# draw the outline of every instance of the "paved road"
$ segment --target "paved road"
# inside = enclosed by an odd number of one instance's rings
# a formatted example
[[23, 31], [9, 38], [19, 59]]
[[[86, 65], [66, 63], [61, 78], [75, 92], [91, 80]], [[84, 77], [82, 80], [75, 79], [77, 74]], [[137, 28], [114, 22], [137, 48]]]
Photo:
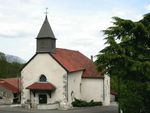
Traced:
[[31, 109], [31, 110], [17, 107], [9, 108], [11, 107], [7, 108], [9, 107], [2, 108], [1, 106], [0, 111], [0, 113], [117, 113], [117, 107], [115, 106], [107, 106], [103, 107], [97, 107], [81, 108], [74, 108], [70, 110], [37, 110]]

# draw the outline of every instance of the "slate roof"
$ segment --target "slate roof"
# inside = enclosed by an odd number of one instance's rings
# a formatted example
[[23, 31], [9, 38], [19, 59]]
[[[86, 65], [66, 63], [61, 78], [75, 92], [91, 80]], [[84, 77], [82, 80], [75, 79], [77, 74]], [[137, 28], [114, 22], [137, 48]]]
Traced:
[[47, 16], [46, 16], [43, 24], [38, 34], [37, 38], [50, 38], [55, 39], [54, 33], [53, 32], [48, 21]]
[[32, 84], [25, 89], [36, 90], [55, 90], [55, 86], [52, 84], [48, 82], [36, 82]]
[[6, 79], [0, 79], [0, 87], [2, 87], [12, 92], [12, 93], [16, 93], [20, 92], [19, 86], [20, 82], [20, 79], [18, 78], [10, 78]]
[[55, 60], [58, 62], [69, 72], [71, 73], [72, 72], [83, 70], [83, 74], [82, 77], [85, 78], [103, 78], [103, 75], [96, 70], [96, 67], [92, 61], [87, 57], [78, 51], [65, 49], [59, 48], [57, 48], [54, 54], [51, 55], [55, 58]]

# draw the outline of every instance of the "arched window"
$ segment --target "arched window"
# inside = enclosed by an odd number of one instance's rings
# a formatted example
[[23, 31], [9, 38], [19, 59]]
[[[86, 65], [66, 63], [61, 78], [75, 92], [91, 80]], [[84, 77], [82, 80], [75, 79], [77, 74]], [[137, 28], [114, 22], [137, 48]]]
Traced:
[[40, 82], [46, 82], [47, 80], [46, 76], [42, 74], [39, 79]]

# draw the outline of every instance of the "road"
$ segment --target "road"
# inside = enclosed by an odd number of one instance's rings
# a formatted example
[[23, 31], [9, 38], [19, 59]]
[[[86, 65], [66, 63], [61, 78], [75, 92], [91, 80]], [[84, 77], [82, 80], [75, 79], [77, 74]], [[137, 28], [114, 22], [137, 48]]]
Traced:
[[32, 109], [28, 109], [17, 107], [9, 108], [11, 107], [1, 107], [0, 109], [0, 113], [44, 113], [42, 112], [47, 113], [117, 113], [117, 107], [115, 106], [104, 106], [106, 107], [102, 106], [104, 107], [96, 107], [80, 108], [75, 108], [68, 110], [42, 110]]

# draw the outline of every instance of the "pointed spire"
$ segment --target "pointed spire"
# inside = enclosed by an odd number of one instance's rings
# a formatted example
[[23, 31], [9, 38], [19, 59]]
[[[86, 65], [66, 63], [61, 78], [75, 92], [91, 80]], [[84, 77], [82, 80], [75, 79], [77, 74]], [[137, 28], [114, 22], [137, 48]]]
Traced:
[[47, 10], [46, 12], [46, 16], [43, 24], [38, 34], [37, 38], [51, 38], [55, 39], [54, 33], [53, 32], [48, 21], [47, 14]]

